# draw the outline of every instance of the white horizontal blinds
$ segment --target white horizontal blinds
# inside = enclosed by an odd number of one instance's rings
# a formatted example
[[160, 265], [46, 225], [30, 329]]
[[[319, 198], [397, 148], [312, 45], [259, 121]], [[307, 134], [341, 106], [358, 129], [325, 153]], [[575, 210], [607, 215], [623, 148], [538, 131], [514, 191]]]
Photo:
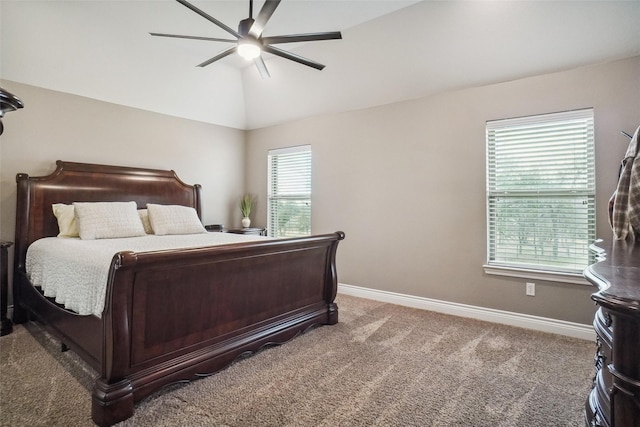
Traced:
[[269, 235], [275, 237], [294, 237], [311, 235], [311, 147], [307, 145], [274, 150], [270, 150], [268, 158], [269, 165], [268, 212], [268, 223]]
[[591, 261], [588, 246], [595, 238], [595, 174], [593, 109], [574, 111], [487, 122], [488, 263], [488, 264], [565, 272], [580, 273]]

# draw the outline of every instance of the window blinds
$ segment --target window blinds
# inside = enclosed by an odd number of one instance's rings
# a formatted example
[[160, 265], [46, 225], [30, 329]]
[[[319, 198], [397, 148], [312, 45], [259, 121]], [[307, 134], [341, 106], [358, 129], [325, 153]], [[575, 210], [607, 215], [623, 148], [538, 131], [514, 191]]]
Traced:
[[281, 149], [270, 150], [268, 157], [269, 168], [268, 197], [268, 225], [269, 235], [273, 237], [293, 237], [311, 235], [311, 149], [309, 145]]
[[593, 109], [582, 110], [486, 122], [487, 154], [488, 264], [493, 265], [538, 269], [558, 272], [579, 273], [592, 261], [588, 247], [595, 240], [595, 174]]

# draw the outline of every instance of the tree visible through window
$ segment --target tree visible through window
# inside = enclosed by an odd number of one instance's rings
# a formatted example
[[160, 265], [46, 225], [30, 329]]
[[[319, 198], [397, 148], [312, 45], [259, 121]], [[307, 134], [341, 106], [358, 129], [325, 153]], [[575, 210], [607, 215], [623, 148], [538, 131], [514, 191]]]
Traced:
[[595, 240], [595, 173], [593, 109], [582, 110], [503, 120], [489, 121], [486, 126], [487, 152], [488, 265], [569, 273], [579, 273], [592, 262], [588, 247]]
[[311, 234], [311, 147], [306, 145], [281, 149], [270, 150], [268, 157], [269, 168], [268, 175], [268, 232], [271, 237], [291, 237], [306, 236]]

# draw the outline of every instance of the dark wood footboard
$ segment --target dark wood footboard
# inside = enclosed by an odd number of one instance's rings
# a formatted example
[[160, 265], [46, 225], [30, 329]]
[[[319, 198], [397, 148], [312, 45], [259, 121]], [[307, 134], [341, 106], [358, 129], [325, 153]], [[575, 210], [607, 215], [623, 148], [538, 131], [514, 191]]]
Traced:
[[111, 280], [108, 286], [107, 308], [104, 313], [104, 352], [102, 370], [93, 390], [93, 420], [100, 425], [109, 425], [131, 416], [136, 402], [167, 384], [209, 375], [227, 366], [240, 356], [257, 351], [265, 345], [283, 343], [315, 325], [335, 324], [338, 320], [338, 309], [334, 302], [337, 289], [335, 258], [338, 241], [344, 238], [343, 232], [301, 239], [277, 240], [180, 251], [136, 254], [123, 252], [114, 258]]

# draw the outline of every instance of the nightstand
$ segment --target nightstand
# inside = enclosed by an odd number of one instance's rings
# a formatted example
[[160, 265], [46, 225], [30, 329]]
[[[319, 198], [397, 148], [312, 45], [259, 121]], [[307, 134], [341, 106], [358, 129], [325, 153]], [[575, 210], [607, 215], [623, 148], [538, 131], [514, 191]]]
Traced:
[[236, 234], [255, 235], [266, 236], [266, 229], [264, 228], [240, 228], [238, 229], [230, 229], [226, 230], [227, 232]]
[[7, 318], [8, 296], [8, 248], [12, 246], [14, 242], [1, 242], [0, 245], [0, 319], [1, 321], [0, 336], [8, 335], [12, 332], [13, 328], [12, 329], [13, 324], [11, 320]]

